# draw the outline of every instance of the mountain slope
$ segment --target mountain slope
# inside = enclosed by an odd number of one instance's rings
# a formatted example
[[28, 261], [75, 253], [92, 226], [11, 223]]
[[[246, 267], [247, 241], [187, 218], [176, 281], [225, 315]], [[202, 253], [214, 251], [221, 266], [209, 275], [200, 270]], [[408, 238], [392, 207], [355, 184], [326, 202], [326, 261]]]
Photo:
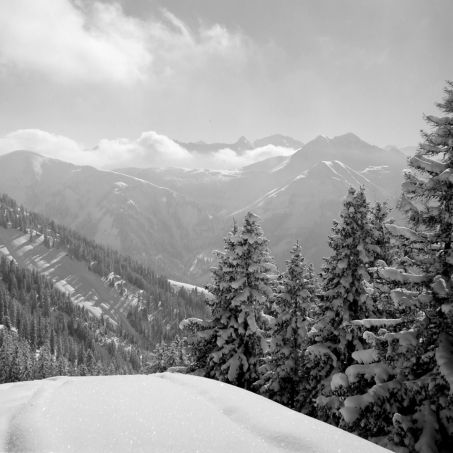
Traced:
[[44, 274], [52, 280], [56, 288], [68, 294], [74, 302], [84, 306], [89, 312], [98, 317], [102, 314], [116, 325], [121, 321], [125, 326], [129, 324], [126, 317], [130, 307], [137, 301], [134, 292], [121, 296], [117, 289], [111, 287], [99, 276], [87, 269], [86, 263], [72, 259], [64, 249], [46, 248], [43, 244], [44, 236], [37, 237], [32, 243], [29, 239], [29, 235], [13, 228], [7, 229], [0, 227], [0, 258], [3, 254], [9, 259], [14, 259], [19, 266], [30, 269], [34, 269]]
[[0, 192], [6, 192], [19, 203], [78, 231], [89, 238], [111, 246], [124, 253], [140, 259], [152, 265], [159, 272], [178, 279], [185, 275], [184, 268], [192, 261], [196, 251], [216, 229], [219, 219], [198, 203], [188, 199], [174, 191], [133, 177], [108, 171], [102, 171], [86, 166], [78, 166], [25, 151], [17, 151], [0, 157]]
[[374, 145], [369, 144], [352, 133], [348, 133], [343, 135], [331, 138], [324, 136], [319, 136], [307, 144], [300, 150], [293, 154], [289, 159], [290, 167], [297, 169], [297, 171], [308, 169], [316, 163], [325, 160], [339, 160], [358, 172], [369, 166], [385, 165], [398, 166], [405, 166], [406, 159], [404, 154], [395, 149], [388, 150], [384, 150]]
[[307, 261], [319, 266], [322, 262], [321, 258], [330, 254], [327, 244], [327, 237], [330, 232], [333, 219], [338, 216], [341, 198], [346, 195], [349, 185], [358, 188], [362, 185], [366, 188], [369, 201], [384, 200], [389, 198], [389, 194], [376, 185], [362, 174], [337, 161], [322, 161], [307, 171], [302, 173], [268, 193], [250, 205], [234, 213], [234, 217], [241, 218], [249, 209], [262, 218], [261, 224], [267, 238], [271, 241], [270, 246], [278, 265], [282, 268], [288, 252], [297, 239], [302, 245]]

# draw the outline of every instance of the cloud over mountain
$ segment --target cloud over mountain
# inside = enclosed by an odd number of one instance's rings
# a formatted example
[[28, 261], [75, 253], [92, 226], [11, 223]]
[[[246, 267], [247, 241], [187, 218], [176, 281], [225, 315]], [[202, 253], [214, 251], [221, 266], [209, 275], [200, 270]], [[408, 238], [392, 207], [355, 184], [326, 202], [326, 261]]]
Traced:
[[293, 149], [269, 144], [265, 146], [246, 150], [240, 153], [224, 144], [209, 152], [186, 149], [180, 144], [165, 136], [152, 131], [143, 132], [139, 138], [133, 140], [124, 138], [110, 139], [102, 139], [92, 150], [87, 150], [83, 145], [69, 138], [37, 129], [28, 129], [15, 131], [0, 138], [0, 155], [17, 150], [26, 150], [33, 151], [79, 165], [91, 165], [98, 168], [109, 169], [124, 167], [136, 167], [140, 168], [157, 167], [173, 167], [224, 169], [239, 168], [272, 157], [282, 155], [287, 156], [293, 153]]

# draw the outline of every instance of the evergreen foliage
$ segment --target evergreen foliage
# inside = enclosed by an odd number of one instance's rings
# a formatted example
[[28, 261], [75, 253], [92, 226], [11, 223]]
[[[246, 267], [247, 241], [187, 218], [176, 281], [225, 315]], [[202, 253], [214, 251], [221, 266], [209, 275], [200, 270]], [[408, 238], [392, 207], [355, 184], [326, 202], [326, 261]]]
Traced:
[[150, 355], [150, 361], [144, 365], [140, 372], [143, 374], [151, 374], [164, 372], [171, 368], [180, 369], [180, 371], [185, 372], [188, 365], [188, 360], [187, 355], [185, 352], [185, 341], [183, 340], [177, 335], [170, 345], [168, 345], [164, 342], [158, 344]]
[[297, 395], [300, 390], [301, 356], [306, 345], [306, 336], [311, 324], [308, 316], [316, 300], [317, 285], [313, 269], [305, 263], [302, 254], [302, 247], [297, 243], [291, 250], [291, 259], [286, 261], [287, 270], [279, 279], [272, 310], [276, 315], [271, 318], [270, 339], [270, 350], [260, 371], [263, 375], [256, 385], [260, 387], [260, 393], [291, 408], [294, 408]]
[[[129, 322], [139, 334], [134, 340], [129, 325], [124, 334], [128, 330], [131, 335], [130, 341], [135, 342], [144, 337], [141, 347], [150, 350], [161, 341], [171, 341], [178, 333], [180, 322], [188, 316], [205, 316], [207, 311], [203, 300], [204, 296], [195, 290], [188, 292], [183, 288], [175, 291], [165, 276], [155, 274], [153, 270], [129, 256], [123, 255], [107, 246], [98, 244], [69, 228], [59, 224], [37, 213], [25, 209], [4, 193], [0, 198], [0, 226], [18, 229], [29, 235], [29, 240], [36, 243], [41, 237], [43, 246], [50, 248], [60, 248], [66, 251], [71, 258], [85, 262], [89, 270], [96, 273], [107, 281], [110, 286], [118, 288], [122, 296], [128, 297], [127, 289], [132, 285], [140, 290], [138, 306], [133, 303], [127, 317]], [[15, 296], [18, 289], [16, 277], [13, 272], [7, 283], [9, 291]], [[48, 317], [49, 305], [42, 307]]]
[[219, 261], [218, 266], [212, 269], [212, 283], [206, 287], [214, 297], [207, 302], [212, 314], [212, 321], [203, 321], [196, 319], [190, 319], [182, 323], [183, 327], [187, 328], [193, 333], [194, 363], [205, 368], [205, 376], [234, 384], [242, 388], [251, 389], [252, 385], [259, 377], [259, 360], [268, 348], [263, 322], [263, 311], [273, 296], [270, 273], [277, 269], [272, 263], [268, 247], [268, 241], [263, 235], [262, 229], [258, 223], [259, 217], [250, 212], [245, 217], [244, 224], [240, 231], [236, 225], [225, 239], [224, 252], [216, 251]]

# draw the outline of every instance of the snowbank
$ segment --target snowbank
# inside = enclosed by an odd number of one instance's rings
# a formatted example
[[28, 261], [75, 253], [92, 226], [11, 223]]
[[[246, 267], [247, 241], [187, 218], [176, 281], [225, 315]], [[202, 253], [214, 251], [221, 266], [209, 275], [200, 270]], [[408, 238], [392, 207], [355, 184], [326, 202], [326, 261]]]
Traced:
[[383, 453], [387, 450], [326, 424], [290, 410], [262, 397], [229, 385], [199, 377], [164, 373], [153, 375], [90, 377], [58, 377], [45, 380], [0, 385], [0, 451], [113, 452], [139, 452], [144, 451], [181, 453], [186, 452], [212, 453], [235, 452], [364, 453]]

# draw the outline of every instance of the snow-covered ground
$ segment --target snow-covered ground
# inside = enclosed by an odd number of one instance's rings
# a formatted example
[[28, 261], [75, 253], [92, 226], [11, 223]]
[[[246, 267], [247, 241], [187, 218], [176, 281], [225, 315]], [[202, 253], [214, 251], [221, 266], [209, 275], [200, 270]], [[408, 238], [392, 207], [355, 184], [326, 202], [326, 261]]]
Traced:
[[202, 287], [193, 285], [192, 284], [184, 283], [168, 279], [168, 281], [174, 289], [179, 290], [182, 286], [186, 291], [190, 292], [194, 290], [196, 288], [199, 293], [203, 293], [208, 296], [210, 294], [207, 290]]
[[143, 451], [184, 453], [261, 452], [338, 453], [383, 453], [387, 450], [326, 424], [290, 410], [262, 397], [226, 384], [194, 376], [164, 373], [152, 375], [85, 377], [58, 377], [45, 380], [0, 385], [0, 451], [67, 452], [139, 452]]

